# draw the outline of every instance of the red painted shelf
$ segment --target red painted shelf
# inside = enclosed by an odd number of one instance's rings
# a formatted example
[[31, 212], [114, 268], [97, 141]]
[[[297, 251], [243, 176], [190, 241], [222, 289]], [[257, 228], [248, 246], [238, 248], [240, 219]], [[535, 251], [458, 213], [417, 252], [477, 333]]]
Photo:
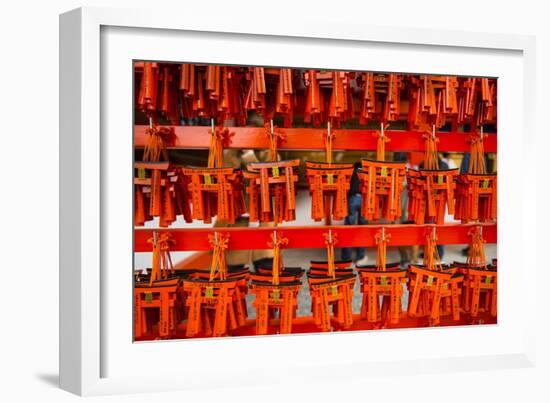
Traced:
[[[387, 234], [391, 235], [388, 246], [423, 245], [428, 231], [435, 227], [437, 232], [438, 244], [467, 244], [470, 240], [468, 233], [472, 227], [479, 224], [407, 225], [397, 225], [366, 225], [332, 226], [260, 227], [180, 228], [154, 229], [146, 228], [136, 228], [134, 232], [135, 252], [151, 252], [151, 244], [147, 241], [152, 237], [153, 231], [164, 232], [171, 232], [176, 242], [171, 251], [200, 251], [211, 250], [207, 235], [216, 232], [230, 233], [229, 250], [240, 250], [268, 249], [267, 244], [274, 229], [290, 240], [287, 248], [325, 248], [323, 233], [331, 229], [338, 239], [337, 247], [375, 246], [375, 235], [383, 226]], [[497, 223], [492, 223], [481, 224], [483, 228], [483, 236], [487, 243], [497, 243]]]
[[[284, 150], [315, 150], [324, 151], [325, 147], [323, 138], [324, 128], [282, 128], [280, 129], [286, 136], [286, 141], [282, 143], [279, 149]], [[337, 135], [333, 145], [333, 150], [376, 150], [376, 130], [358, 129], [338, 129], [332, 131]], [[175, 138], [174, 143], [169, 145], [169, 149], [208, 149], [210, 144], [209, 126], [169, 126], [174, 128]], [[235, 133], [231, 140], [229, 148], [244, 149], [268, 149], [269, 145], [265, 127], [228, 127], [229, 131]], [[425, 145], [422, 132], [416, 131], [406, 131], [388, 130], [384, 133], [392, 140], [385, 145], [387, 151], [424, 151]], [[469, 152], [468, 133], [458, 132], [436, 132], [439, 139], [438, 150], [448, 152]], [[145, 144], [147, 125], [135, 125], [134, 130], [134, 145], [142, 148]], [[492, 153], [497, 152], [497, 134], [488, 134], [484, 141], [485, 152]]]
[[[362, 318], [360, 314], [353, 314], [353, 323], [350, 328], [343, 331], [367, 331], [383, 329], [426, 328], [431, 326], [427, 317], [415, 318], [411, 318], [406, 313], [402, 313], [398, 324], [387, 324], [381, 327], [380, 323], [372, 323]], [[480, 312], [476, 318], [472, 318], [466, 313], [461, 314], [460, 320], [456, 321], [447, 316], [442, 317], [439, 327], [456, 326], [462, 326], [476, 324], [497, 324], [497, 318], [492, 316], [487, 312]], [[293, 330], [292, 334], [321, 333], [318, 327], [315, 323], [315, 319], [311, 316], [305, 317], [297, 317], [293, 319]], [[236, 329], [232, 331], [231, 336], [256, 336], [255, 327], [255, 319], [247, 319], [245, 326]], [[189, 339], [185, 333], [187, 327], [187, 323], [183, 322], [176, 327], [176, 335], [170, 339]], [[278, 319], [272, 319], [269, 323], [268, 334], [273, 335], [277, 334]], [[157, 335], [154, 331], [149, 334], [136, 339], [137, 342], [156, 340]], [[206, 338], [206, 336], [200, 336], [197, 338]]]

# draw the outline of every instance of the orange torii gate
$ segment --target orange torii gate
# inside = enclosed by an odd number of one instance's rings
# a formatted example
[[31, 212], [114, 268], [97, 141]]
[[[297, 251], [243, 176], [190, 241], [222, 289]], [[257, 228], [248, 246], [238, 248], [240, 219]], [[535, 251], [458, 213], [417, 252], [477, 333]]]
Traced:
[[385, 134], [385, 126], [381, 123], [381, 130], [376, 133], [377, 139], [377, 160], [361, 159], [362, 167], [358, 174], [361, 181], [362, 205], [362, 213], [366, 220], [377, 220], [384, 218], [390, 221], [394, 221], [401, 217], [401, 197], [405, 176], [406, 163], [385, 161], [385, 143], [391, 141]]
[[488, 135], [483, 134], [482, 126], [480, 130], [470, 135], [470, 160], [468, 172], [459, 176], [457, 190], [457, 207], [455, 217], [463, 222], [480, 221], [478, 222], [492, 221], [497, 219], [497, 173], [491, 174], [487, 172], [484, 156], [484, 151], [483, 140]]
[[243, 279], [246, 283], [246, 272], [234, 273], [229, 276], [225, 256], [225, 251], [228, 247], [229, 239], [229, 234], [221, 234], [216, 232], [208, 238], [213, 248], [212, 260], [207, 279], [200, 275], [200, 271], [193, 274], [191, 278], [183, 280], [183, 288], [186, 293], [186, 303], [188, 310], [186, 337], [193, 337], [202, 332], [206, 336], [218, 337], [227, 335], [228, 329], [233, 330], [240, 326], [244, 325], [246, 312], [242, 307], [243, 293]]
[[311, 218], [315, 221], [326, 219], [343, 220], [347, 214], [348, 205], [347, 194], [350, 187], [350, 179], [353, 173], [353, 164], [336, 164], [306, 161], [306, 177], [309, 184], [312, 201], [311, 214]]
[[217, 216], [217, 220], [232, 223], [245, 211], [242, 182], [243, 178], [241, 171], [230, 167], [223, 167], [223, 148], [227, 147], [234, 133], [223, 127], [216, 128], [212, 119], [211, 128], [208, 132], [210, 136], [210, 144], [207, 168], [191, 167], [182, 168], [181, 171], [188, 181], [188, 187], [192, 203], [192, 215], [194, 219], [202, 220], [206, 223], [212, 222], [213, 216]]
[[297, 171], [300, 161], [296, 160], [278, 161], [278, 147], [280, 143], [284, 142], [285, 136], [280, 130], [276, 131], [272, 119], [269, 124], [264, 125], [269, 142], [269, 153], [268, 162], [248, 164], [248, 171], [243, 174], [248, 180], [247, 192], [249, 196], [249, 221], [255, 221], [280, 223], [284, 221], [291, 221], [295, 219], [295, 201], [296, 193], [295, 184], [298, 180]]
[[253, 275], [250, 288], [251, 292], [256, 296], [254, 303], [256, 310], [256, 334], [260, 335], [268, 333], [270, 319], [273, 319], [278, 311], [279, 323], [279, 334], [288, 334], [292, 332], [293, 319], [295, 318], [297, 305], [297, 295], [301, 287], [301, 283], [296, 273], [285, 273], [285, 269], [282, 261], [281, 248], [288, 244], [288, 239], [284, 237], [282, 233], [274, 231], [271, 237], [272, 241], [267, 244], [273, 249], [274, 255], [271, 274], [264, 274], [264, 276]]
[[[243, 265], [236, 265], [238, 266], [227, 267], [227, 272], [225, 278], [227, 280], [236, 280], [236, 286], [233, 294], [233, 302], [232, 300], [234, 315], [239, 327], [245, 326], [247, 315], [246, 297], [248, 290], [248, 281], [250, 278], [250, 273], [247, 267]], [[210, 280], [210, 269], [205, 270], [194, 270], [190, 273], [189, 277], [193, 279]]]
[[433, 126], [431, 134], [427, 132], [424, 136], [426, 146], [425, 147], [424, 168], [417, 171], [413, 170], [407, 170], [407, 182], [409, 198], [408, 213], [409, 219], [413, 220], [416, 224], [423, 224], [427, 221], [443, 225], [446, 208], [450, 214], [455, 214], [455, 193], [457, 177], [459, 173], [459, 169], [439, 169], [439, 164], [437, 148], [438, 139], [435, 134], [435, 126]]
[[455, 217], [463, 222], [478, 221], [484, 222], [497, 220], [497, 174], [465, 174], [458, 177], [457, 190], [457, 210]]
[[497, 317], [497, 291], [498, 287], [497, 278], [497, 268], [496, 263], [489, 265], [487, 263], [484, 248], [484, 241], [482, 233], [482, 226], [476, 226], [470, 230], [471, 239], [468, 259], [466, 264], [458, 264], [459, 271], [465, 275], [462, 303], [463, 310], [470, 315], [471, 318], [475, 320], [478, 316], [480, 312], [490, 312], [491, 316]]
[[146, 283], [147, 282], [134, 284], [134, 337], [138, 339], [152, 331], [150, 325], [151, 321], [148, 316], [147, 311], [151, 309], [156, 309], [159, 311], [158, 330], [158, 336], [161, 338], [168, 338], [175, 335], [176, 327], [176, 315], [175, 311], [178, 304], [178, 300], [179, 278], [157, 281], [151, 286]]
[[[377, 260], [375, 265], [356, 267], [359, 273], [363, 295], [363, 300], [361, 310], [361, 317], [372, 323], [377, 322], [395, 324], [399, 322], [402, 309], [401, 299], [404, 293], [403, 284], [406, 283], [407, 270], [401, 270], [399, 263], [386, 264], [386, 253], [387, 247], [391, 234], [387, 234], [384, 227], [375, 235], [377, 246]], [[382, 297], [382, 304], [380, 304], [380, 297]]]
[[151, 272], [145, 275], [137, 274], [134, 285], [134, 338], [139, 338], [151, 331], [152, 320], [148, 313], [152, 309], [159, 310], [158, 331], [159, 338], [167, 338], [174, 335], [176, 328], [175, 311], [179, 302], [179, 294], [180, 280], [174, 276], [175, 273], [170, 255], [170, 247], [175, 243], [170, 233], [165, 232], [160, 234], [154, 232], [152, 238], [148, 241], [153, 245], [152, 267]]
[[327, 262], [311, 262], [311, 269], [307, 276], [312, 302], [312, 311], [315, 323], [322, 331], [331, 331], [333, 321], [341, 328], [346, 329], [350, 327], [353, 323], [352, 305], [353, 289], [356, 278], [348, 262], [341, 262], [337, 265], [334, 259], [334, 246], [337, 242], [337, 235], [331, 230], [324, 234], [327, 253]]
[[244, 172], [244, 177], [248, 179], [247, 192], [249, 196], [249, 211], [250, 221], [272, 222], [279, 223], [286, 221], [293, 221], [295, 218], [296, 200], [296, 190], [295, 185], [298, 180], [297, 168], [300, 164], [300, 160], [296, 160], [261, 162], [257, 162], [248, 164], [248, 172]]
[[483, 141], [487, 135], [483, 133], [483, 125], [479, 131], [470, 134], [470, 163], [468, 167], [468, 173], [459, 176], [457, 190], [457, 209], [455, 218], [464, 222], [478, 221], [480, 222], [497, 220], [497, 173], [489, 174], [485, 165], [485, 154]]
[[155, 217], [159, 217], [159, 226], [166, 227], [176, 220], [176, 216], [181, 214], [186, 222], [192, 221], [189, 205], [190, 196], [188, 191], [186, 178], [181, 175], [180, 171], [169, 163], [166, 145], [174, 135], [173, 130], [153, 125], [153, 120], [150, 116], [150, 122], [146, 132], [146, 140], [142, 162], [134, 162], [134, 225], [142, 226]]
[[330, 122], [328, 122], [326, 136], [324, 136], [326, 158], [326, 162], [316, 162], [306, 161], [306, 175], [312, 200], [311, 211], [312, 220], [319, 221], [323, 219], [329, 224], [332, 219], [339, 220], [345, 218], [348, 209], [347, 194], [350, 187], [350, 179], [353, 173], [353, 164], [346, 163], [342, 164], [333, 163], [332, 154], [332, 146], [336, 135], [331, 130]]
[[229, 223], [233, 223], [245, 210], [243, 197], [242, 172], [232, 167], [210, 168], [187, 167], [181, 169], [182, 174], [187, 178], [189, 191], [192, 204], [192, 215], [193, 219], [201, 220], [207, 223], [211, 223], [214, 216], [220, 221]]
[[463, 274], [457, 272], [456, 267], [443, 265], [440, 261], [436, 246], [437, 238], [434, 227], [426, 236], [426, 243], [424, 253], [425, 257], [423, 266], [419, 265], [409, 265], [409, 295], [408, 314], [412, 317], [427, 317], [430, 324], [435, 326], [439, 324], [441, 316], [452, 315], [453, 320], [458, 321], [460, 318], [460, 300], [461, 288], [463, 281]]

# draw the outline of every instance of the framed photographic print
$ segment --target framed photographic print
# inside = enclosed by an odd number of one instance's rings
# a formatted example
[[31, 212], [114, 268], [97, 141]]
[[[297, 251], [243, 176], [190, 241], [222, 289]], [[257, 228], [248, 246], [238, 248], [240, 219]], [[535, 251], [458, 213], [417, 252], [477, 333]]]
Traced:
[[[61, 15], [61, 330], [61, 386], [79, 395], [211, 387], [237, 382], [244, 385], [291, 377], [298, 372], [314, 380], [331, 368], [366, 376], [375, 370], [401, 374], [416, 368], [442, 370], [530, 366], [532, 325], [525, 320], [533, 301], [517, 283], [535, 270], [525, 239], [535, 222], [532, 201], [525, 192], [515, 192], [534, 181], [513, 169], [513, 162], [528, 150], [534, 45], [531, 37], [375, 28], [351, 24], [327, 26], [310, 22], [290, 27], [200, 18], [182, 23], [169, 13], [81, 9]], [[143, 368], [155, 368], [155, 373], [144, 375]]]

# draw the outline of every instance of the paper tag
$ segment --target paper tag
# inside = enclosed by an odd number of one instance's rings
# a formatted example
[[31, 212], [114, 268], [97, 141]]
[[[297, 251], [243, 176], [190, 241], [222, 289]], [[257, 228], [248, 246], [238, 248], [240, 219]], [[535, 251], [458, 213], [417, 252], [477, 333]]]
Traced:
[[211, 185], [212, 183], [212, 178], [210, 174], [204, 174], [204, 183], [207, 185]]
[[386, 286], [387, 284], [387, 280], [386, 276], [382, 276], [381, 278], [380, 276], [380, 282], [381, 286]]
[[329, 185], [333, 185], [334, 183], [334, 179], [333, 174], [327, 174], [327, 184]]
[[208, 298], [212, 298], [214, 295], [213, 287], [206, 287], [205, 290], [205, 297]]
[[427, 280], [427, 284], [428, 286], [432, 286], [433, 284], [434, 277], [432, 276], [428, 276]]
[[485, 284], [490, 284], [491, 282], [491, 276], [486, 276], [485, 279]]
[[338, 287], [336, 285], [332, 285], [334, 286], [331, 286], [331, 292], [333, 296], [336, 296], [338, 293]]
[[153, 293], [151, 292], [146, 292], [144, 296], [145, 296], [145, 302], [149, 302], [148, 303], [152, 302], [153, 298]]
[[381, 169], [381, 176], [383, 177], [387, 177], [388, 175], [387, 167], [386, 166], [382, 166]]
[[138, 178], [141, 179], [145, 179], [146, 177], [146, 172], [145, 168], [138, 168]]
[[272, 169], [272, 175], [274, 178], [278, 178], [279, 176], [279, 167], [277, 166], [273, 166]]
[[276, 302], [279, 302], [280, 298], [280, 290], [276, 289], [274, 290], [273, 290], [271, 294], [271, 298]]
[[438, 175], [437, 178], [437, 182], [440, 186], [441, 185], [444, 183], [443, 179], [443, 175]]
[[480, 186], [484, 189], [487, 189], [489, 185], [489, 181], [488, 179], [484, 179], [481, 184], [483, 186]]

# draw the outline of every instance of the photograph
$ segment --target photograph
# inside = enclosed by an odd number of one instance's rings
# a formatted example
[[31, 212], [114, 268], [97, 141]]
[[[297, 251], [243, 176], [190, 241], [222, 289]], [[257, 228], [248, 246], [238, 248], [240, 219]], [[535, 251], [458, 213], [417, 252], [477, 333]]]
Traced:
[[544, 2], [397, 0], [390, 3], [350, 1], [332, 2], [284, 0], [272, 4], [249, 0], [186, 2], [170, 0], [52, 1], [25, 0], [2, 4], [2, 70], [3, 151], [3, 266], [7, 275], [2, 288], [1, 376], [0, 400], [7, 403], [130, 402], [267, 403], [428, 402], [550, 402], [549, 298], [550, 274], [545, 260], [550, 223], [547, 169], [550, 153], [550, 136], [546, 121], [550, 88], [550, 26]]
[[133, 60], [133, 144], [133, 225], [133, 267], [126, 268], [133, 285], [133, 342], [148, 342], [164, 340], [384, 330], [440, 327], [497, 325], [497, 123], [498, 77], [438, 75], [415, 72], [346, 71], [307, 67], [231, 65], [196, 63], [187, 61]]

